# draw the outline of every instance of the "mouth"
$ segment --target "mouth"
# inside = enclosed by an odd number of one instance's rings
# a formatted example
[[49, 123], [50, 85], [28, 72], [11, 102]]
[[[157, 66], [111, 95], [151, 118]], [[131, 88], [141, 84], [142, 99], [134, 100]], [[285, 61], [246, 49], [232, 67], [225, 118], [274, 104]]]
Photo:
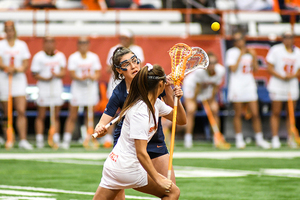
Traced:
[[132, 74], [135, 75], [138, 73], [138, 70], [135, 70], [135, 72], [134, 70]]

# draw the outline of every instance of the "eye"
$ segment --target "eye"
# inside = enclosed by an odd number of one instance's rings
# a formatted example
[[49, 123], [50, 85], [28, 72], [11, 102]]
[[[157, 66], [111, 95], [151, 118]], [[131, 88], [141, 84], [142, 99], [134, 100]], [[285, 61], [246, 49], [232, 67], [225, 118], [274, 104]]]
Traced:
[[121, 64], [122, 69], [123, 68], [127, 68], [128, 67], [130, 63], [128, 61]]

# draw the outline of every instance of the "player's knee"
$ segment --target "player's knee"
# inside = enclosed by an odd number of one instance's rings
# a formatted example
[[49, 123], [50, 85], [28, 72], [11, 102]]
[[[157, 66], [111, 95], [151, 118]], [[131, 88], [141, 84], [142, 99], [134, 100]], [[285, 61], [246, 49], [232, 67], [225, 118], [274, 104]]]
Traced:
[[173, 185], [172, 188], [172, 193], [170, 195], [171, 199], [179, 199], [180, 193], [180, 189], [175, 185]]

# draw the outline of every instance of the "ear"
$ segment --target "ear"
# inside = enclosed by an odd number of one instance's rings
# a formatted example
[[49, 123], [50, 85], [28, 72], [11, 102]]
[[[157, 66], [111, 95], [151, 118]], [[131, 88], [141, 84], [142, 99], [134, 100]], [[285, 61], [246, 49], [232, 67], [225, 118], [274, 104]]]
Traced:
[[118, 68], [116, 68], [116, 71], [120, 74], [124, 73], [122, 72], [124, 71]]

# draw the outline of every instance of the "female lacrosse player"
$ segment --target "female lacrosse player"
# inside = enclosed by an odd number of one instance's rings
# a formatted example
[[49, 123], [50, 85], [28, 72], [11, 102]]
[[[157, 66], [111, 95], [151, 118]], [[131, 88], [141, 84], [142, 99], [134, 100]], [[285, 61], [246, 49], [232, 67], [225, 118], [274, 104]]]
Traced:
[[78, 51], [69, 56], [68, 63], [68, 68], [70, 72], [72, 80], [71, 86], [71, 90], [72, 98], [70, 102], [69, 115], [66, 121], [65, 130], [61, 147], [65, 149], [69, 148], [73, 130], [77, 119], [78, 109], [79, 106], [83, 106], [85, 107], [91, 104], [96, 105], [99, 100], [98, 88], [98, 84], [97, 82], [100, 76], [101, 64], [98, 56], [94, 53], [89, 50], [89, 39], [86, 37], [80, 37], [78, 40]]
[[[120, 136], [117, 143], [108, 157], [105, 162], [103, 169], [102, 179], [93, 199], [114, 199], [121, 189], [131, 188], [146, 193], [154, 195], [163, 199], [179, 199], [179, 190], [177, 186], [156, 171], [154, 166], [147, 151], [147, 144], [155, 133], [158, 127], [158, 117], [163, 116], [171, 121], [173, 114], [172, 108], [161, 101], [158, 97], [164, 90], [167, 81], [164, 71], [160, 66], [148, 64], [140, 70], [133, 79], [130, 87], [130, 91], [120, 114], [122, 117], [126, 111]], [[183, 107], [179, 107], [178, 111], [177, 124], [182, 125], [186, 123], [186, 118]], [[177, 85], [174, 89], [175, 96], [179, 98], [183, 95], [181, 88]], [[98, 125], [97, 130], [99, 132], [105, 131], [105, 125]], [[131, 67], [127, 65], [127, 70]]]
[[246, 42], [244, 36], [242, 32], [237, 32], [233, 35], [234, 43], [234, 47], [229, 49], [226, 53], [226, 64], [229, 68], [231, 72], [230, 74], [228, 90], [228, 98], [233, 104], [235, 112], [234, 120], [233, 121], [236, 134], [236, 147], [240, 149], [244, 149], [246, 145], [243, 138], [242, 129], [242, 108], [244, 104], [248, 104], [252, 115], [252, 125], [254, 130], [256, 134], [255, 137], [257, 145], [265, 149], [270, 148], [270, 144], [264, 140], [261, 128], [261, 122], [258, 109], [258, 99], [256, 83], [252, 71], [258, 70], [258, 64], [255, 50], [246, 48]]
[[[95, 131], [99, 133], [98, 128], [101, 125], [106, 125], [114, 118], [116, 113], [119, 108], [122, 108], [128, 94], [131, 82], [134, 77], [140, 69], [140, 61], [136, 56], [131, 50], [124, 47], [118, 47], [115, 51], [112, 58], [113, 63], [112, 68], [116, 79], [120, 79], [122, 80], [120, 84], [116, 86], [108, 103], [105, 111], [96, 127]], [[151, 159], [154, 166], [159, 173], [167, 177], [169, 154], [166, 145], [164, 141], [164, 136], [161, 124], [161, 121], [159, 117], [158, 123], [158, 127], [157, 132], [152, 138], [148, 144], [147, 151]], [[168, 82], [165, 88], [165, 92], [162, 93], [161, 96], [166, 104], [172, 106], [174, 105], [172, 88], [170, 86]], [[118, 123], [114, 132], [114, 143], [116, 144], [120, 134], [122, 123]], [[172, 169], [172, 180], [175, 184], [175, 175]], [[179, 103], [179, 111], [183, 109], [182, 105], [183, 104]], [[123, 198], [117, 198], [120, 199], [125, 199], [124, 193], [122, 193]], [[185, 113], [182, 114], [185, 116]]]
[[[300, 49], [294, 46], [294, 36], [291, 32], [287, 32], [283, 34], [283, 40], [281, 44], [274, 45], [269, 51], [266, 58], [268, 65], [268, 72], [272, 75], [269, 81], [268, 85], [268, 89], [272, 103], [271, 107], [272, 113], [270, 119], [271, 130], [273, 135], [272, 142], [272, 148], [280, 148], [281, 144], [279, 140], [278, 133], [280, 119], [280, 115], [282, 108], [283, 102], [287, 102], [290, 94], [295, 107], [297, 101], [299, 97], [299, 84], [298, 79], [300, 75]], [[297, 144], [293, 141], [291, 137], [288, 137], [288, 145], [293, 148], [297, 147]], [[287, 129], [289, 130], [290, 127], [289, 122], [289, 118], [287, 118]], [[286, 109], [288, 114], [288, 106]]]
[[13, 74], [12, 83], [12, 91], [13, 103], [14, 107], [18, 113], [16, 121], [16, 127], [18, 132], [20, 136], [19, 148], [21, 148], [29, 150], [33, 149], [32, 145], [26, 140], [27, 135], [27, 131], [26, 104], [26, 94], [27, 80], [25, 72], [28, 67], [31, 55], [25, 42], [17, 39], [17, 34], [15, 29], [14, 22], [10, 21], [6, 21], [4, 25], [4, 30], [6, 34], [6, 38], [0, 41], [0, 100], [3, 106], [5, 116], [7, 117], [8, 113], [8, 95], [9, 93], [8, 88], [9, 88], [8, 84], [9, 74]]
[[62, 106], [64, 102], [61, 96], [63, 89], [63, 84], [62, 79], [65, 74], [66, 60], [65, 55], [61, 52], [55, 49], [55, 39], [50, 36], [45, 36], [43, 43], [43, 50], [35, 54], [32, 61], [31, 67], [31, 71], [34, 77], [38, 80], [37, 85], [39, 89], [39, 96], [37, 100], [38, 110], [38, 115], [35, 121], [36, 137], [36, 145], [39, 149], [44, 147], [44, 140], [43, 136], [44, 130], [44, 122], [46, 114], [47, 107], [53, 105], [55, 108], [55, 126], [56, 131], [53, 137], [53, 142], [58, 145], [59, 141], [59, 134], [60, 126], [59, 113]]

